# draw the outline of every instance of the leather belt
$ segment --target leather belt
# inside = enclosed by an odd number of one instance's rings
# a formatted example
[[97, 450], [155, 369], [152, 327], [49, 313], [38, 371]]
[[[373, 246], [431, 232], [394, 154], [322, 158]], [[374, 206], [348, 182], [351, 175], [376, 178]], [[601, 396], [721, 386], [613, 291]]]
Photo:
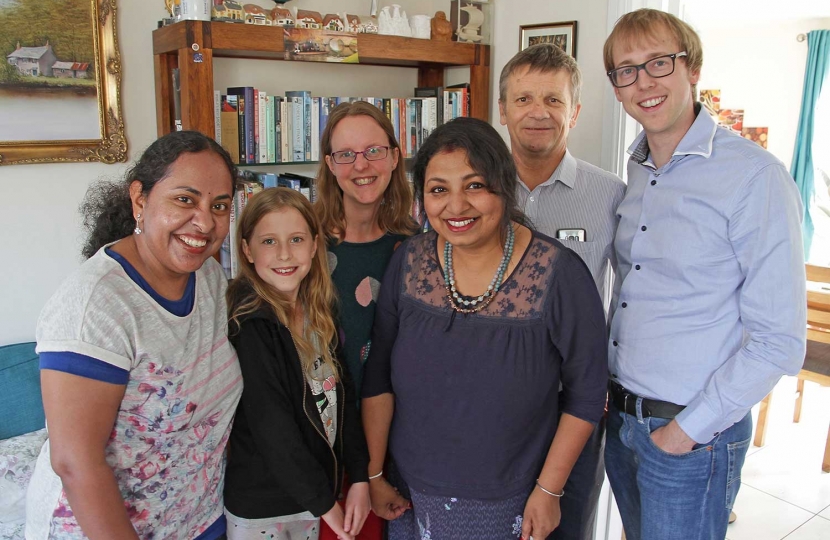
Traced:
[[[637, 416], [636, 404], [639, 396], [627, 390], [622, 386], [614, 381], [609, 380], [608, 388], [611, 400], [615, 408], [633, 416]], [[654, 417], [668, 419], [672, 419], [686, 407], [674, 403], [651, 399], [643, 398], [641, 408], [642, 417]]]

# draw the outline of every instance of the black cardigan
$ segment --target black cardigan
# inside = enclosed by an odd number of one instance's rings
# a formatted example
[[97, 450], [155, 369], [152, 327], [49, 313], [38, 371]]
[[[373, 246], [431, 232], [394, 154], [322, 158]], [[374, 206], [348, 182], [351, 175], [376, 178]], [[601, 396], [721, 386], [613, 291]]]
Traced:
[[230, 323], [229, 335], [239, 357], [244, 386], [230, 437], [224, 493], [224, 505], [233, 514], [247, 520], [295, 514], [307, 510], [318, 517], [331, 509], [340, 493], [344, 469], [351, 482], [368, 482], [368, 452], [356, 403], [354, 387], [338, 349], [337, 355], [341, 375], [337, 387], [337, 434], [334, 448], [330, 446], [290, 332], [270, 311], [263, 310], [241, 317], [240, 326]]

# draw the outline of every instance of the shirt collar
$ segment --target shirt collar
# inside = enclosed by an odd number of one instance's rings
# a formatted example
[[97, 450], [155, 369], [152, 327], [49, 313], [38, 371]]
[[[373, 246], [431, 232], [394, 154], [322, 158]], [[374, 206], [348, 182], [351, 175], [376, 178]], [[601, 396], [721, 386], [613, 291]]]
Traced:
[[[565, 153], [560, 163], [550, 176], [548, 180], [539, 185], [539, 187], [553, 185], [557, 180], [572, 189], [575, 187], [577, 176], [577, 163], [575, 159], [566, 148]], [[521, 179], [519, 178], [520, 183], [526, 190], [530, 191]]]
[[[698, 102], [694, 106], [696, 116], [695, 120], [674, 151], [673, 156], [698, 155], [708, 159], [711, 155], [714, 137], [717, 129], [717, 124], [712, 116], [702, 108]], [[642, 164], [649, 158], [649, 148], [646, 134], [643, 130], [627, 150], [635, 162]]]

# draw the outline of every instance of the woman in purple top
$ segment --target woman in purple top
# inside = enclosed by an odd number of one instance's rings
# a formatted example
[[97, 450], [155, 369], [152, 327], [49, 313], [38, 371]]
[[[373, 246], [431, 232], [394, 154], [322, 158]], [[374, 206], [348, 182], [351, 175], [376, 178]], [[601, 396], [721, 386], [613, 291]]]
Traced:
[[[508, 149], [496, 131], [485, 122], [463, 117], [437, 128], [419, 151], [413, 170], [415, 191], [434, 230], [406, 241], [393, 255], [382, 284], [372, 337], [373, 345], [365, 368], [362, 409], [371, 461], [369, 468], [373, 510], [390, 521], [389, 540], [432, 538], [474, 539], [546, 538], [560, 521], [559, 499], [567, 477], [595, 423], [603, 415], [607, 377], [605, 318], [592, 276], [579, 257], [557, 241], [530, 229], [515, 200], [517, 175]], [[389, 479], [401, 491], [400, 495], [381, 473], [388, 449], [395, 469]], [[560, 383], [564, 390], [562, 403], [558, 398]]]

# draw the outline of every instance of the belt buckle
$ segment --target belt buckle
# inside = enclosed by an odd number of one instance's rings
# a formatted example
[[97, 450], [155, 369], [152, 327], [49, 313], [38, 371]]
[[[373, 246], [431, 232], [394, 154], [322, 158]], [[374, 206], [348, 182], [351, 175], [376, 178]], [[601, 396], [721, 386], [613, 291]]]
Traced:
[[630, 395], [630, 393], [624, 390], [624, 412], [627, 414], [631, 414], [628, 412], [627, 405], [627, 401]]

